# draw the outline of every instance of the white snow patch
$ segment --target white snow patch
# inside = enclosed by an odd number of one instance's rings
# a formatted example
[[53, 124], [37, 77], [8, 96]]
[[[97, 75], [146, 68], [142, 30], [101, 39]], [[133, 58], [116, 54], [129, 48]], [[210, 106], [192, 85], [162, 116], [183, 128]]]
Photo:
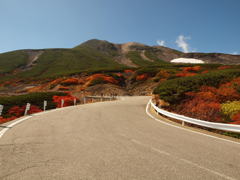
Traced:
[[204, 64], [205, 62], [203, 60], [190, 58], [177, 58], [172, 60], [169, 62], [176, 63], [185, 63], [200, 64]]

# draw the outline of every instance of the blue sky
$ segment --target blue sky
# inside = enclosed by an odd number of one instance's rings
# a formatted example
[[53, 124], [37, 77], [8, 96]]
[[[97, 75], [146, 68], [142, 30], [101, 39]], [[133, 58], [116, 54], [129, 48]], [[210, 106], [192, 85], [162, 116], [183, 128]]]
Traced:
[[184, 51], [236, 53], [240, 54], [240, 13], [239, 9], [240, 5], [240, 0], [0, 0], [0, 52], [4, 52], [18, 49], [39, 48], [71, 48], [87, 40], [95, 38], [117, 43], [122, 43], [132, 41], [138, 42], [150, 45], [157, 45], [157, 42], [166, 46]]

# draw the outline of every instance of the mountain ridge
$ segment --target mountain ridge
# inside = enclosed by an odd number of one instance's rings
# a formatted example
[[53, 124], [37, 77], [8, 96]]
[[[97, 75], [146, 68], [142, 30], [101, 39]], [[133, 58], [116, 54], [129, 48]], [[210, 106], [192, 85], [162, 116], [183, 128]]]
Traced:
[[44, 77], [64, 75], [86, 71], [91, 71], [103, 69], [133, 68], [151, 66], [157, 66], [168, 63], [175, 58], [189, 58], [202, 59], [205, 63], [226, 64], [240, 64], [240, 55], [233, 55], [221, 53], [184, 53], [180, 51], [162, 46], [151, 46], [135, 42], [131, 42], [120, 44], [112, 43], [105, 40], [91, 39], [72, 48], [59, 48], [37, 49], [27, 49], [12, 51], [0, 54], [0, 77], [10, 76], [29, 77]]

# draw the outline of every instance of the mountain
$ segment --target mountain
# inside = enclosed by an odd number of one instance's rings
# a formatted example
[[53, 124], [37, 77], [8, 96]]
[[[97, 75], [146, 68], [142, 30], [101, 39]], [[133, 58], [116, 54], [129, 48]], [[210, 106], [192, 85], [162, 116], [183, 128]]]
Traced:
[[47, 78], [74, 74], [82, 72], [93, 72], [103, 70], [112, 70], [141, 67], [152, 66], [160, 66], [168, 63], [177, 58], [191, 58], [203, 60], [206, 63], [233, 64], [240, 64], [240, 55], [233, 55], [218, 53], [185, 53], [165, 47], [159, 46], [148, 46], [143, 44], [132, 42], [121, 44], [116, 44], [101, 40], [94, 39], [83, 43], [73, 48], [67, 49], [59, 49], [19, 50], [0, 54], [0, 80], [4, 79], [19, 78]]

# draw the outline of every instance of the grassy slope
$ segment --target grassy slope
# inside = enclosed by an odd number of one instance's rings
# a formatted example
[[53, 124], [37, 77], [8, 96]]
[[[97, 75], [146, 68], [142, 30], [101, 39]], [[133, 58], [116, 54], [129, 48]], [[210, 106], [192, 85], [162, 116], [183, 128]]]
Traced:
[[78, 48], [77, 50], [73, 49], [55, 50], [48, 50], [43, 54], [42, 54], [38, 60], [38, 65], [33, 67], [31, 70], [24, 72], [19, 75], [22, 77], [30, 77], [28, 76], [37, 77], [52, 77], [62, 75], [66, 75], [71, 74], [78, 73], [83, 71], [96, 70], [103, 68], [107, 68], [105, 69], [112, 68], [121, 68], [122, 66], [114, 61], [109, 57], [97, 52], [91, 51], [87, 48]]
[[130, 51], [127, 55], [127, 57], [131, 60], [132, 60], [133, 63], [139, 66], [156, 66], [165, 64], [169, 64], [170, 63], [160, 60], [153, 52], [149, 51], [146, 51], [145, 54], [147, 57], [155, 61], [153, 62], [152, 62], [145, 60], [141, 57], [140, 52], [136, 51]]
[[24, 65], [28, 62], [28, 56], [26, 52], [20, 50], [18, 51], [14, 51], [6, 53], [4, 53], [0, 54], [0, 74], [5, 73], [9, 73], [13, 71], [17, 68]]
[[[126, 67], [119, 64], [113, 60], [111, 55], [104, 54], [96, 50], [82, 46], [84, 47], [79, 47], [75, 49], [50, 49], [44, 50], [44, 52], [37, 61], [37, 65], [30, 70], [21, 72], [15, 75], [10, 75], [0, 78], [4, 80], [15, 78], [24, 78], [28, 77], [35, 78], [46, 78], [53, 77], [78, 73], [85, 71], [96, 71], [104, 69], [108, 70], [120, 69]], [[7, 53], [0, 54], [0, 73], [9, 73], [14, 71], [18, 67], [26, 65], [28, 61], [28, 54], [24, 51], [16, 51]]]

